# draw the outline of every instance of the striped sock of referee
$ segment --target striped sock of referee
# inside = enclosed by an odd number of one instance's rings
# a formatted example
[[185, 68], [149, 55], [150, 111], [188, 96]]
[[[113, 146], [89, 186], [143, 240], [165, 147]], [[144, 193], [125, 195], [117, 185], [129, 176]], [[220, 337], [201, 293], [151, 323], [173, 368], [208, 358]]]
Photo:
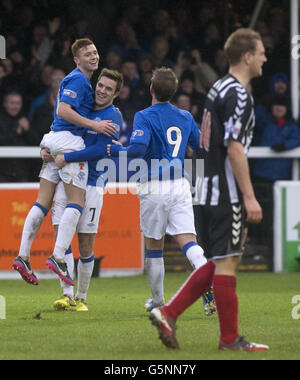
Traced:
[[165, 272], [163, 254], [163, 250], [152, 250], [146, 249], [146, 264], [145, 266], [148, 280], [153, 300], [155, 306], [158, 306], [164, 304], [164, 280]]

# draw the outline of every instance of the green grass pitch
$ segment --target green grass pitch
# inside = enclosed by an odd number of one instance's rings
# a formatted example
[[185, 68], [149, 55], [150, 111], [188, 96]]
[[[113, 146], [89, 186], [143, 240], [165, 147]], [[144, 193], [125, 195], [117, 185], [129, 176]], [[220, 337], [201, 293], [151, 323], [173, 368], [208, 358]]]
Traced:
[[[31, 286], [22, 281], [0, 280], [0, 294], [6, 298], [6, 319], [0, 319], [0, 360], [35, 359], [82, 360], [86, 359], [109, 360], [231, 360], [260, 360], [300, 359], [299, 332], [300, 319], [296, 318], [300, 311], [292, 302], [293, 297], [300, 294], [300, 273], [281, 274], [265, 273], [239, 273], [238, 280], [240, 334], [251, 340], [270, 345], [270, 351], [253, 353], [237, 352], [224, 352], [218, 350], [218, 316], [206, 317], [203, 312], [202, 301], [196, 303], [178, 319], [177, 337], [182, 350], [176, 351], [167, 350], [158, 339], [156, 328], [152, 326], [143, 308], [144, 300], [150, 296], [146, 276], [119, 278], [92, 278], [88, 299], [89, 312], [55, 312], [52, 307], [53, 302], [61, 295], [58, 280], [43, 280], [38, 287]], [[165, 293], [168, 300], [187, 278], [189, 273], [167, 273], [165, 280]], [[40, 313], [40, 319], [35, 317]]]

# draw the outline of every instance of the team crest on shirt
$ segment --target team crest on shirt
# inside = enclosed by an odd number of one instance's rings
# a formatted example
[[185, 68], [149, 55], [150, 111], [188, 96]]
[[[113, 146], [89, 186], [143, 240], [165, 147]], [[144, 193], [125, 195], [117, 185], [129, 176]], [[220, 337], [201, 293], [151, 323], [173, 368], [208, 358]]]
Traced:
[[68, 96], [72, 98], [76, 98], [77, 97], [77, 93], [74, 91], [68, 89], [64, 89], [63, 91], [63, 95]]
[[137, 137], [135, 136], [140, 137], [144, 135], [144, 131], [142, 130], [136, 130], [132, 133], [132, 137]]

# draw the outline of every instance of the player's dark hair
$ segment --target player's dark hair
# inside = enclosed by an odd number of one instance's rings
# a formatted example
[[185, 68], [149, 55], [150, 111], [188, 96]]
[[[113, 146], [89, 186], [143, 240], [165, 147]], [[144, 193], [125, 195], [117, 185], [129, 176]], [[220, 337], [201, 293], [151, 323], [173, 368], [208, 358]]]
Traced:
[[227, 40], [224, 47], [225, 52], [230, 65], [234, 65], [239, 64], [244, 54], [248, 53], [255, 54], [256, 49], [257, 45], [257, 41], [262, 39], [259, 33], [252, 30], [248, 28], [240, 28], [230, 35]]
[[97, 83], [102, 77], [106, 77], [116, 82], [116, 91], [114, 92], [119, 92], [123, 86], [124, 81], [123, 76], [123, 74], [116, 70], [112, 70], [105, 68], [103, 68], [98, 78]]
[[78, 56], [78, 53], [81, 48], [87, 46], [92, 45], [93, 43], [90, 39], [86, 38], [81, 38], [83, 39], [78, 39], [73, 43], [71, 48], [73, 56], [73, 57]]
[[166, 102], [171, 100], [177, 90], [178, 84], [178, 79], [176, 75], [172, 69], [164, 67], [154, 70], [151, 81], [151, 86], [154, 92], [156, 99], [161, 102]]

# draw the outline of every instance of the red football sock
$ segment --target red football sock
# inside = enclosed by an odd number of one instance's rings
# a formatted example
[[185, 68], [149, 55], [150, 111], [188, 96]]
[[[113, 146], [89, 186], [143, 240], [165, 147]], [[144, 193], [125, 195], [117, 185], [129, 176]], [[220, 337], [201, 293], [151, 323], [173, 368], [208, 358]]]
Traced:
[[164, 309], [167, 313], [170, 318], [176, 321], [179, 316], [190, 306], [204, 294], [211, 286], [215, 269], [215, 264], [212, 262], [208, 262], [203, 266], [194, 271], [191, 275], [172, 299], [164, 306]]
[[236, 292], [236, 277], [232, 276], [224, 275], [214, 275], [213, 281], [213, 285], [214, 295], [218, 313], [221, 337], [220, 338], [223, 343], [228, 344], [232, 344], [239, 335], [238, 330], [238, 298]]

